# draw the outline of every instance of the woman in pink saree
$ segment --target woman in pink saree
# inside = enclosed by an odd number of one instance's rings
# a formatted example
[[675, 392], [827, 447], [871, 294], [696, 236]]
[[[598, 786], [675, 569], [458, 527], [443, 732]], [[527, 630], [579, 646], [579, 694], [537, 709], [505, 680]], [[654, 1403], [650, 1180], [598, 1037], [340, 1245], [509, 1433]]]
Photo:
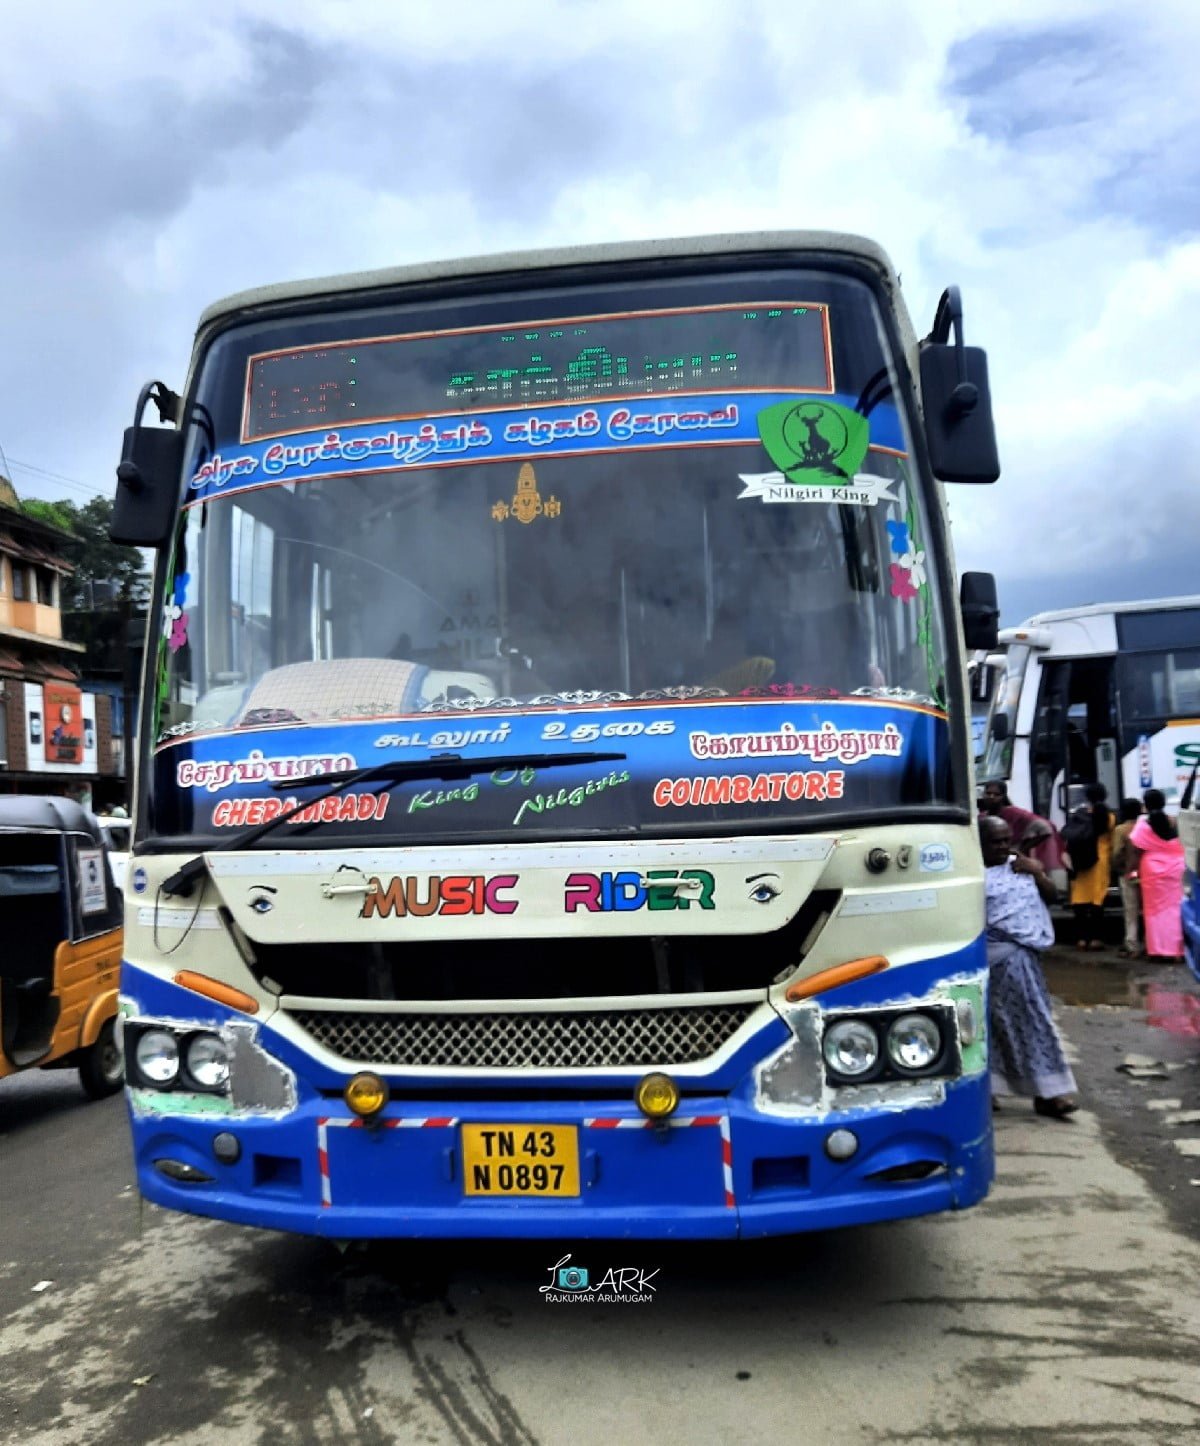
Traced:
[[1181, 959], [1183, 954], [1182, 930], [1180, 914], [1184, 871], [1184, 853], [1175, 822], [1165, 812], [1165, 795], [1159, 790], [1151, 789], [1143, 796], [1147, 813], [1138, 820], [1130, 833], [1126, 850], [1127, 872], [1136, 874], [1141, 886], [1147, 953], [1151, 958]]

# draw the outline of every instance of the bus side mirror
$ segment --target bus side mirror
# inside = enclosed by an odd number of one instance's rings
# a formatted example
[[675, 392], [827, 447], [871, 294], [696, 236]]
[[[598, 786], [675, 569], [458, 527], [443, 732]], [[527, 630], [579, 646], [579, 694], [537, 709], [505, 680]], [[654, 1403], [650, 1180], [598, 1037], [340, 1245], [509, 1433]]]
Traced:
[[151, 382], [142, 389], [137, 403], [134, 425], [125, 431], [121, 460], [117, 468], [117, 485], [110, 528], [110, 540], [121, 544], [159, 548], [170, 540], [178, 495], [185, 436], [175, 427], [155, 427], [144, 425], [142, 419], [148, 401], [153, 397], [163, 421], [176, 421], [179, 398], [160, 382]]
[[985, 350], [964, 346], [961, 297], [958, 288], [951, 285], [941, 296], [930, 335], [922, 341], [919, 355], [920, 377], [927, 443], [934, 475], [941, 481], [972, 483], [993, 483], [1000, 475]]
[[998, 640], [999, 611], [994, 574], [983, 572], [964, 572], [960, 584], [960, 604], [966, 649], [994, 649]]
[[1006, 713], [998, 713], [991, 719], [990, 732], [992, 740], [999, 743], [1007, 741], [1009, 737], [1009, 719]]

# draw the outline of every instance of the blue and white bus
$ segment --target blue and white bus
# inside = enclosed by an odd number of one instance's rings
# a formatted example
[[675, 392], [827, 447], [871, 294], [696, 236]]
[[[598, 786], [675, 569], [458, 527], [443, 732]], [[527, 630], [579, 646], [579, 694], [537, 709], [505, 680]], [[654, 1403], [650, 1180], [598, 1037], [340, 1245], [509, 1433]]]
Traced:
[[1042, 612], [999, 635], [1005, 650], [978, 770], [979, 782], [1006, 781], [1012, 802], [1060, 825], [1089, 782], [1103, 782], [1113, 805], [1122, 797], [1140, 797], [1149, 788], [1161, 789], [1174, 813], [1200, 754], [1200, 595], [1093, 605]]
[[964, 346], [958, 292], [945, 293], [928, 338], [915, 338], [888, 258], [870, 241], [791, 232], [519, 254], [268, 287], [220, 302], [203, 314], [184, 388], [145, 387], [119, 470], [114, 536], [157, 549], [158, 641], [148, 649], [121, 1006], [136, 1172], [143, 1196], [173, 1210], [324, 1236], [734, 1237], [797, 1231], [967, 1207], [986, 1194], [993, 1170], [984, 1020], [986, 966], [965, 651], [995, 645], [995, 588], [985, 573], [955, 581], [942, 482], [992, 482], [998, 473], [983, 352]]

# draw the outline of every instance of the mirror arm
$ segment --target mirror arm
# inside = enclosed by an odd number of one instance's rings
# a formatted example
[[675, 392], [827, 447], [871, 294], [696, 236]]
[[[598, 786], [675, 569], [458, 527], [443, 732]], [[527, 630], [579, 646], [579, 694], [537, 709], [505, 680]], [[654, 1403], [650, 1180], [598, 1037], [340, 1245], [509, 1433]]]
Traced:
[[[159, 414], [160, 420], [167, 423], [173, 423], [178, 415], [180, 397], [158, 379], [145, 384], [140, 390], [135, 408], [134, 431], [141, 426], [146, 407], [153, 399]], [[140, 468], [128, 455], [121, 459], [116, 470], [118, 486], [123, 486], [134, 495], [141, 495], [146, 485]]]
[[946, 287], [938, 303], [932, 328], [926, 340], [926, 344], [943, 345], [947, 343], [953, 329], [956, 364], [958, 380], [947, 402], [947, 409], [954, 418], [973, 411], [979, 402], [978, 386], [969, 381], [966, 361], [961, 294], [957, 284]]
[[147, 399], [154, 399], [160, 421], [166, 424], [174, 424], [178, 420], [181, 400], [180, 396], [160, 381], [153, 381], [146, 385], [139, 396], [136, 423], [140, 423]]

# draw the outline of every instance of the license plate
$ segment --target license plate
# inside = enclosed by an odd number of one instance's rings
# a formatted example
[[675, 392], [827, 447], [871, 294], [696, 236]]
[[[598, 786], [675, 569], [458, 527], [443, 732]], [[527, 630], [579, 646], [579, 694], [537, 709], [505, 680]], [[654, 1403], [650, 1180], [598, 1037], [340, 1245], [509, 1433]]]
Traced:
[[521, 1196], [546, 1197], [579, 1195], [578, 1132], [575, 1126], [547, 1125], [465, 1124], [461, 1127], [464, 1191], [467, 1196]]

